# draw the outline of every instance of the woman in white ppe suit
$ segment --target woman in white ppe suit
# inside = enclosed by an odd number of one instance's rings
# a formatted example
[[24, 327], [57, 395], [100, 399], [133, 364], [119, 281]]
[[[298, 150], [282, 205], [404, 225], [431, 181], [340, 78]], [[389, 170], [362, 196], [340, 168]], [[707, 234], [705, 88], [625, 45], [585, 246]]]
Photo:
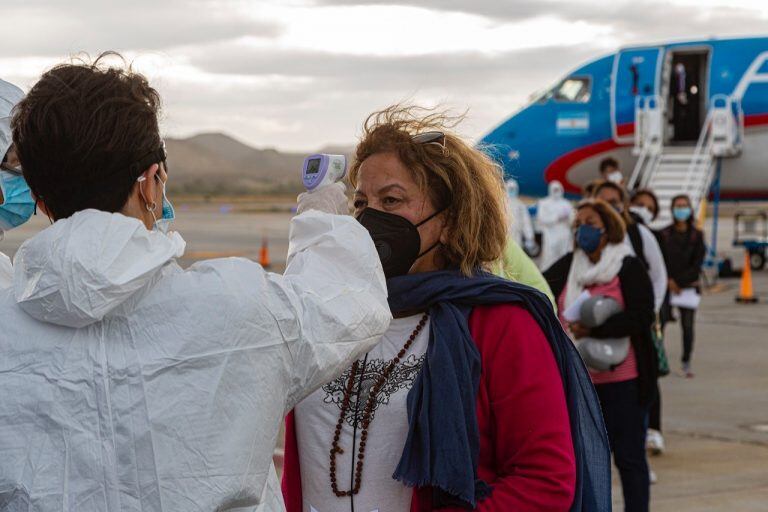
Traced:
[[[368, 232], [351, 217], [314, 211], [303, 212], [292, 221], [286, 274], [269, 274], [254, 262], [240, 258], [202, 261], [183, 271], [177, 262], [186, 245], [179, 234], [161, 231], [173, 212], [165, 197], [166, 163], [157, 129], [158, 95], [141, 76], [127, 71], [102, 69], [98, 66], [62, 65], [46, 73], [21, 103], [13, 121], [14, 139], [27, 179], [43, 210], [55, 223], [25, 243], [15, 255], [14, 288], [0, 292], [0, 510], [103, 512], [128, 511], [279, 511], [284, 508], [271, 458], [285, 413], [317, 387], [335, 377], [376, 343], [391, 321], [381, 264]], [[301, 198], [300, 210], [316, 207], [346, 213], [347, 201], [338, 185]], [[111, 213], [109, 205], [124, 187], [124, 205]], [[77, 132], [76, 146], [67, 146]]]
[[539, 268], [546, 270], [556, 261], [572, 250], [572, 223], [574, 211], [570, 202], [564, 198], [564, 190], [562, 184], [558, 181], [551, 181], [548, 188], [548, 196], [538, 202], [537, 213], [537, 225], [542, 233], [542, 250], [539, 263]]
[[[11, 83], [0, 80], [0, 155], [4, 155], [0, 169], [0, 241], [3, 233], [24, 223], [30, 218], [34, 211], [34, 201], [31, 196], [29, 189], [18, 170], [19, 163], [15, 152], [12, 147], [12, 139], [10, 125], [11, 114], [14, 107], [24, 96], [23, 91]], [[12, 281], [12, 267], [10, 259], [0, 251], [0, 289], [10, 286]]]

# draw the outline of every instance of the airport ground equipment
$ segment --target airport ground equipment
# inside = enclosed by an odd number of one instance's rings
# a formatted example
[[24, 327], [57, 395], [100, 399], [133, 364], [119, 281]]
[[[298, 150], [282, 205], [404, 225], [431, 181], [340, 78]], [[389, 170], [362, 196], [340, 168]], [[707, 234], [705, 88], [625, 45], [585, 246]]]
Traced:
[[738, 247], [743, 247], [747, 255], [745, 266], [749, 266], [751, 270], [761, 270], [765, 267], [767, 259], [768, 243], [768, 212], [764, 211], [757, 212], [736, 212], [734, 219], [734, 235], [733, 246]]

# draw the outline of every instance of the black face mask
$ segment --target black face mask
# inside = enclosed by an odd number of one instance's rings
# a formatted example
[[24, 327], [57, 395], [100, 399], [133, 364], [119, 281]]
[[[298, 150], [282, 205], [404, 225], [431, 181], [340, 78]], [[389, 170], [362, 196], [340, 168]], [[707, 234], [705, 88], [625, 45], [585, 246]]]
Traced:
[[444, 210], [439, 210], [416, 225], [401, 216], [370, 208], [365, 208], [356, 218], [360, 224], [368, 230], [379, 255], [386, 278], [390, 278], [407, 274], [416, 260], [431, 251], [438, 245], [439, 241], [420, 254], [421, 239], [417, 228], [432, 219]]

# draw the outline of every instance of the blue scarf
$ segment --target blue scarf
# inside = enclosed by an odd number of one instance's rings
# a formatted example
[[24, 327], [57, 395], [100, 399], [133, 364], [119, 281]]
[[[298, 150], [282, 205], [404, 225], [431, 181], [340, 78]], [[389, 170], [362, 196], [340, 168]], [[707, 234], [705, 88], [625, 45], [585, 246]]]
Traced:
[[396, 277], [388, 280], [389, 304], [393, 313], [429, 310], [430, 328], [428, 349], [422, 369], [407, 397], [409, 430], [403, 452], [393, 478], [411, 487], [433, 487], [433, 507], [459, 506], [472, 509], [493, 490], [477, 476], [479, 444], [476, 404], [481, 368], [481, 358], [468, 327], [469, 314], [474, 306], [510, 303], [524, 307], [537, 322], [550, 344], [562, 378], [570, 419], [577, 471], [576, 492], [571, 512], [611, 511], [610, 450], [598, 399], [585, 366], [572, 343], [563, 330], [548, 299], [538, 290], [482, 272], [469, 279], [456, 271], [438, 271]]

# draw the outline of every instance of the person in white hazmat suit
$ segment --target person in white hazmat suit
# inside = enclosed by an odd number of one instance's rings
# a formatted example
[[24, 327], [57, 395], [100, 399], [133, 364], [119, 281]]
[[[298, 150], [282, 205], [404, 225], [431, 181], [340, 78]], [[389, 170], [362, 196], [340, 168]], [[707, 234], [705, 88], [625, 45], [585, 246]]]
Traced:
[[41, 211], [56, 222], [23, 244], [15, 256], [14, 287], [0, 293], [0, 510], [103, 512], [130, 511], [280, 511], [284, 508], [272, 458], [285, 413], [318, 387], [333, 378], [375, 345], [391, 321], [382, 266], [369, 233], [348, 212], [343, 185], [333, 185], [299, 197], [299, 214], [292, 220], [286, 273], [272, 274], [248, 259], [230, 258], [197, 262], [186, 270], [178, 265], [186, 244], [177, 232], [165, 232], [174, 212], [166, 197], [167, 164], [157, 125], [158, 95], [140, 75], [116, 69], [106, 70], [98, 61], [92, 66], [66, 64], [47, 72], [22, 101], [13, 121], [14, 139], [28, 181]]
[[[34, 201], [31, 196], [30, 190], [21, 174], [17, 155], [12, 145], [12, 138], [10, 126], [11, 113], [16, 104], [23, 98], [24, 94], [20, 88], [8, 82], [0, 80], [0, 154], [4, 156], [0, 165], [0, 241], [5, 232], [22, 224], [28, 220], [34, 212]], [[9, 257], [0, 252], [0, 289], [10, 286], [12, 281], [12, 266]]]
[[524, 247], [527, 251], [532, 252], [536, 245], [531, 217], [527, 206], [519, 199], [519, 183], [514, 179], [506, 180], [507, 199], [510, 216], [510, 227], [509, 232], [510, 236], [519, 246]]
[[564, 198], [564, 190], [562, 184], [555, 180], [549, 183], [548, 196], [538, 201], [537, 214], [537, 225], [542, 233], [542, 249], [538, 267], [545, 271], [555, 262], [573, 249], [572, 244], [572, 223], [574, 215], [574, 211], [570, 202]]

